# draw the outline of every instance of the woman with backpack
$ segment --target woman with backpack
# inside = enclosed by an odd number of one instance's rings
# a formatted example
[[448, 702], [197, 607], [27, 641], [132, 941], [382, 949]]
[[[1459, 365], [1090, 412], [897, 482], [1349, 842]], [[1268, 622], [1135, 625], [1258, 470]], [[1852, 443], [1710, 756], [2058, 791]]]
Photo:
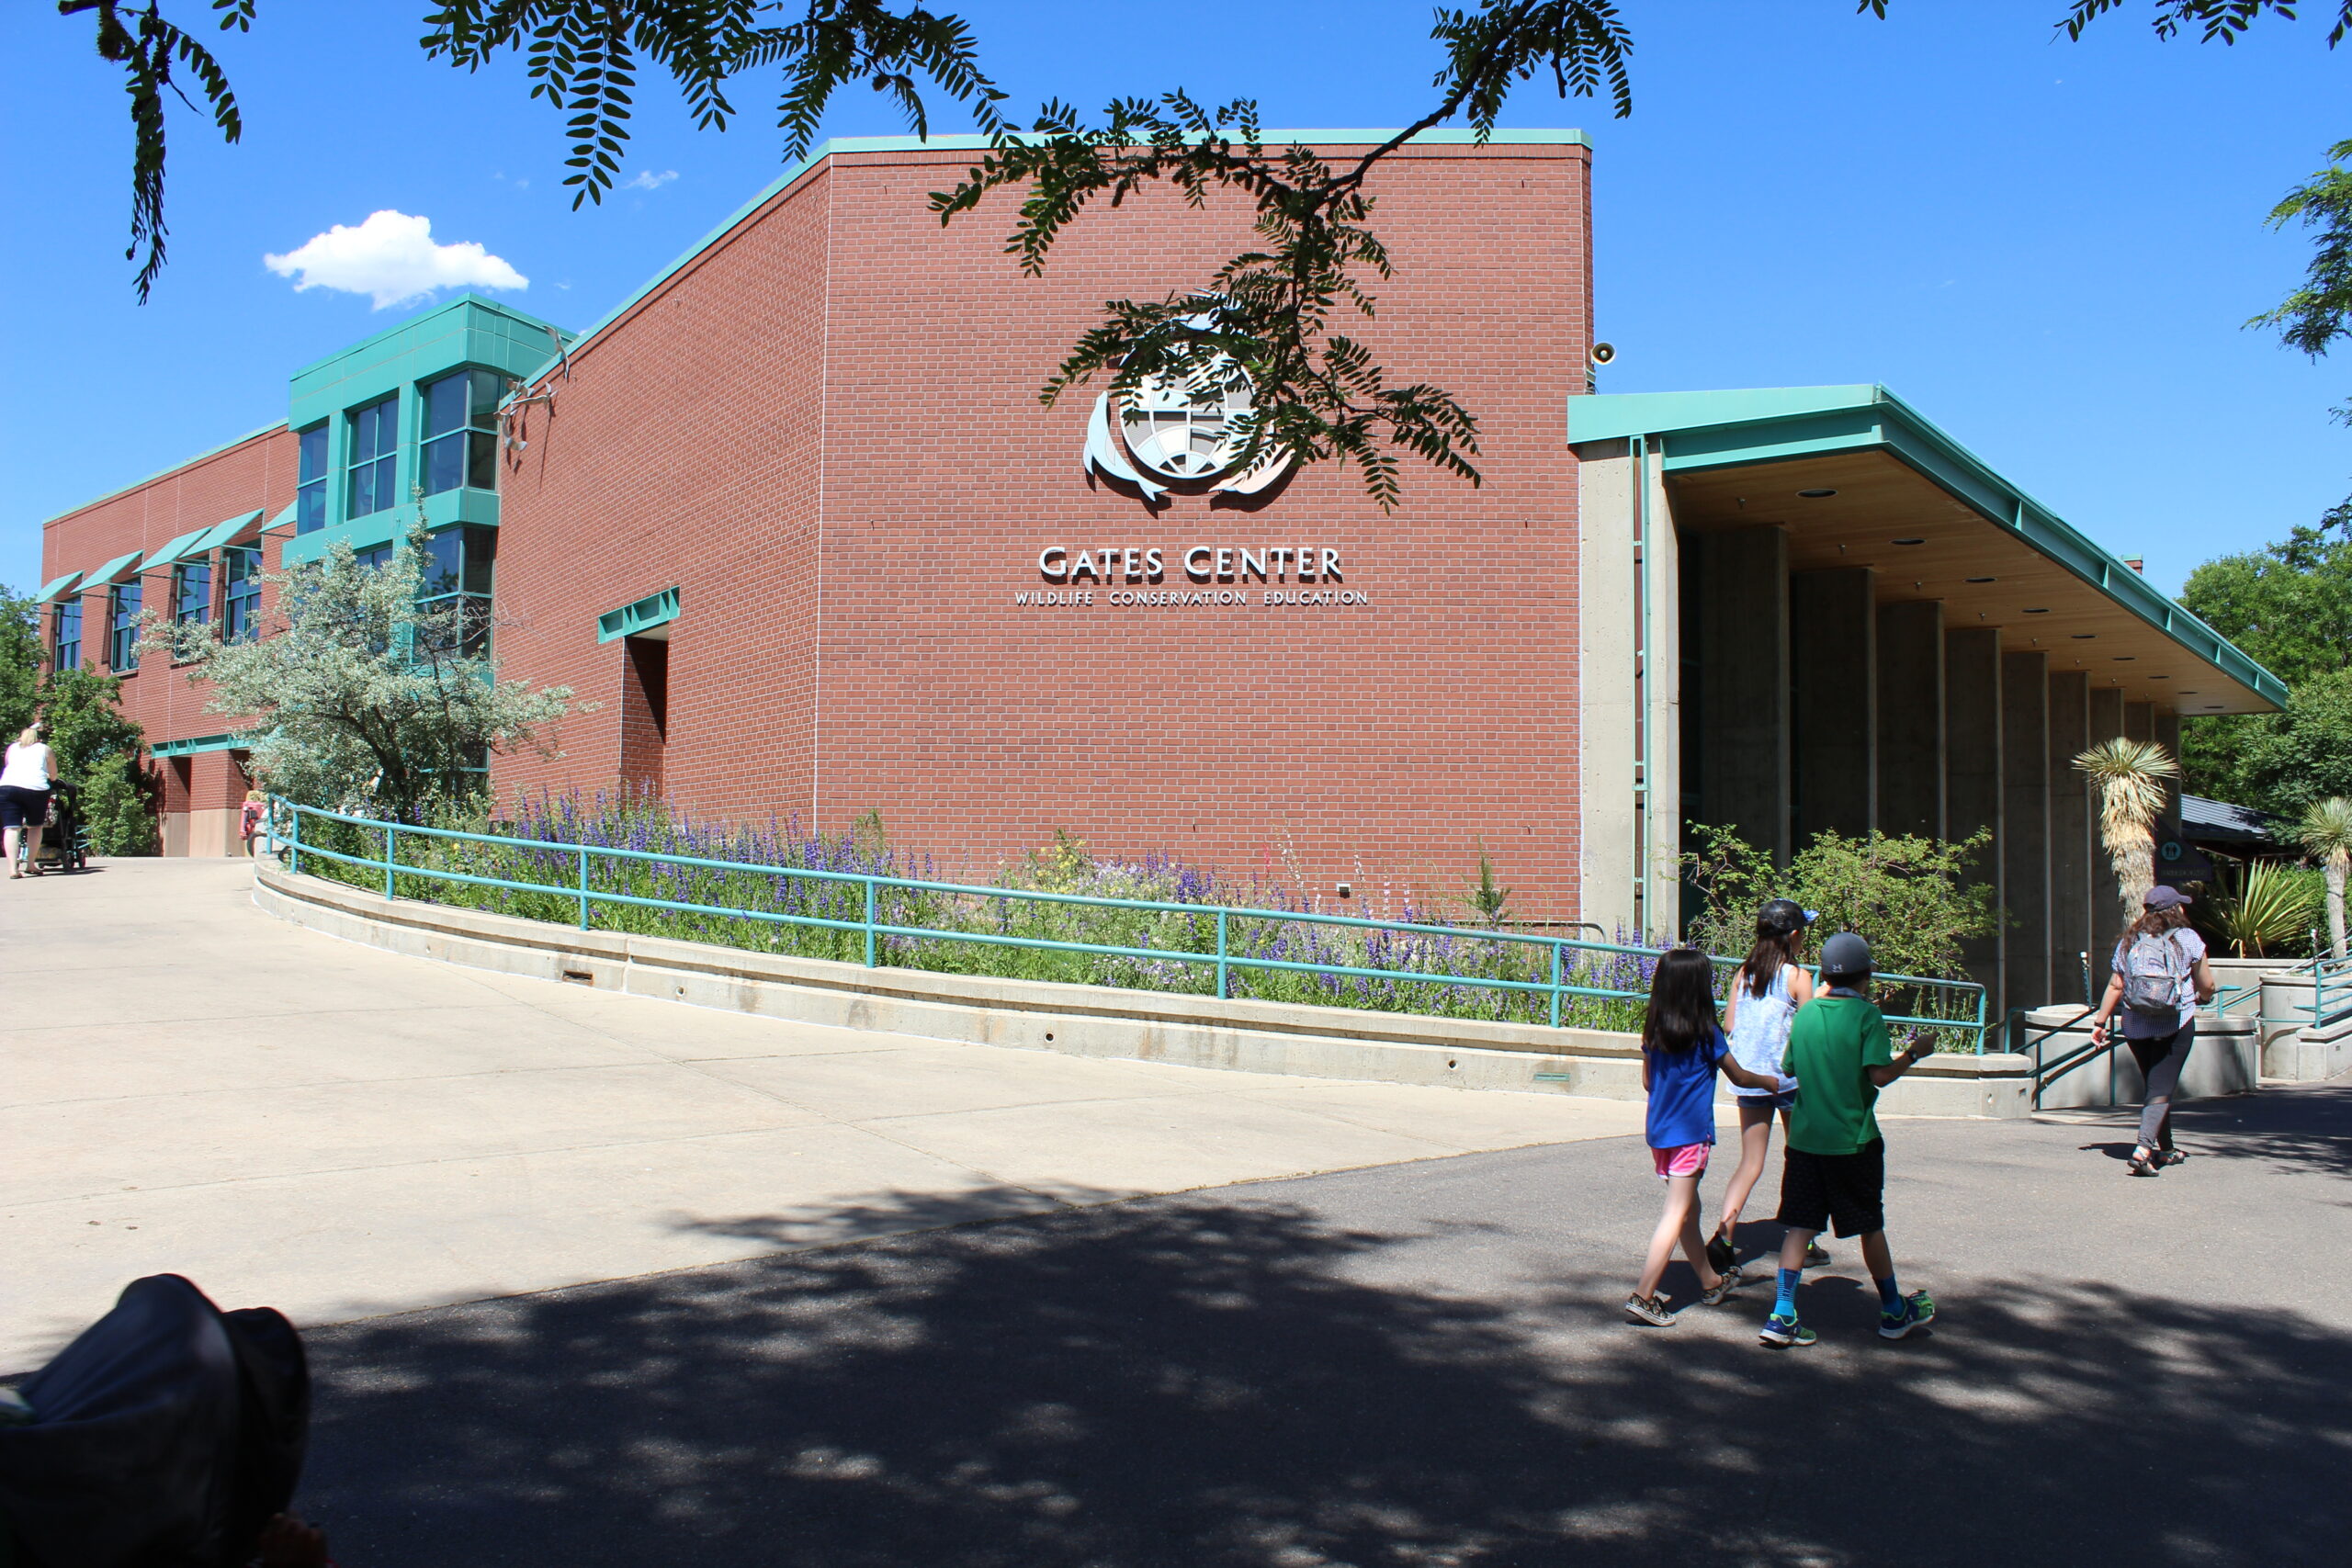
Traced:
[[2143, 913], [2125, 931], [2115, 950], [2109, 986], [2092, 1024], [2093, 1043], [2106, 1046], [2110, 1021], [2121, 1011], [2123, 1039], [2143, 1071], [2146, 1097], [2128, 1173], [2146, 1178], [2186, 1158], [2174, 1146], [2170, 1120], [2171, 1101], [2193, 1043], [2195, 1008], [2211, 999], [2217, 988], [2202, 939], [2188, 925], [2187, 897], [2175, 888], [2158, 886], [2143, 897]]

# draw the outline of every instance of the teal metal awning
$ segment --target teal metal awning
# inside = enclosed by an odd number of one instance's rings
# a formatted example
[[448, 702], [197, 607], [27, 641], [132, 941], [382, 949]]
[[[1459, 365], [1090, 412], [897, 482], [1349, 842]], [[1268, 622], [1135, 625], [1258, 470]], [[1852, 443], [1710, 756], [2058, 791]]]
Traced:
[[157, 742], [149, 749], [155, 758], [173, 758], [200, 753], [246, 749], [251, 741], [231, 733]]
[[273, 518], [265, 525], [264, 532], [273, 531], [282, 527], [292, 527], [295, 524], [299, 502], [290, 503]]
[[680, 612], [681, 595], [679, 588], [673, 587], [600, 615], [598, 641], [603, 643], [631, 636], [642, 636], [676, 619]]
[[142, 572], [156, 570], [173, 564], [187, 555], [193, 553], [193, 546], [209, 530], [199, 528], [176, 536], [156, 551], [150, 553], [141, 569]]
[[40, 604], [48, 604], [60, 597], [83, 575], [78, 571], [70, 571], [42, 586], [34, 602]]
[[86, 589], [94, 589], [112, 583], [139, 561], [142, 552], [135, 550], [112, 560], [86, 574], [85, 584]]
[[191, 555], [208, 554], [234, 541], [236, 536], [263, 517], [265, 509], [255, 509], [227, 519], [204, 531], [185, 552]]
[[1892, 458], [1984, 522], [2029, 547], [2113, 606], [2245, 691], [2259, 706], [2283, 705], [2288, 691], [2282, 681], [2146, 581], [2140, 572], [2072, 527], [1883, 386], [1868, 385], [1572, 396], [1567, 400], [1567, 439], [1572, 446], [1645, 437], [1678, 495], [1718, 471], [1876, 453]]

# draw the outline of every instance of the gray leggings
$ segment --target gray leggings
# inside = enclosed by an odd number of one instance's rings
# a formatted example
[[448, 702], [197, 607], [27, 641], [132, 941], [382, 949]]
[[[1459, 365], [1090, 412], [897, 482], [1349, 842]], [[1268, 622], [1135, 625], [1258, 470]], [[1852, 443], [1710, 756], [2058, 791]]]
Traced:
[[2194, 1019], [2185, 1017], [2176, 1032], [2147, 1039], [2129, 1038], [2126, 1042], [2145, 1079], [2145, 1100], [2137, 1136], [2139, 1146], [2169, 1150], [2173, 1147], [2170, 1116], [2172, 1098], [2193, 1043]]

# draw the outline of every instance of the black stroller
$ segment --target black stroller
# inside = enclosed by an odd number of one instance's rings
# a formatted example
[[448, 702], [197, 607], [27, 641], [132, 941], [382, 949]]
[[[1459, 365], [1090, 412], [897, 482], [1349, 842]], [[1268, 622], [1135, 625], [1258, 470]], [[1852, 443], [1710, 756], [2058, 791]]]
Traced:
[[40, 852], [37, 863], [43, 870], [79, 871], [85, 868], [87, 858], [87, 831], [79, 809], [78, 788], [61, 780], [51, 787], [48, 824], [43, 830]]

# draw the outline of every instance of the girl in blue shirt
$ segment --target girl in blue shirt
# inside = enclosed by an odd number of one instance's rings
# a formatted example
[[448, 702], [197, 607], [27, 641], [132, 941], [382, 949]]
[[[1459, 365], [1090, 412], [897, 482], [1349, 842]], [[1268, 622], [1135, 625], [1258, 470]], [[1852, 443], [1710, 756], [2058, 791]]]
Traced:
[[1719, 1272], [1708, 1261], [1701, 1224], [1699, 1189], [1715, 1137], [1714, 1097], [1717, 1070], [1737, 1086], [1776, 1092], [1792, 1086], [1779, 1077], [1754, 1073], [1731, 1057], [1714, 1007], [1712, 961], [1697, 948], [1678, 947], [1662, 955], [1656, 970], [1642, 1038], [1644, 1087], [1647, 1097], [1645, 1130], [1657, 1173], [1667, 1184], [1666, 1207], [1650, 1243], [1644, 1269], [1624, 1309], [1635, 1322], [1664, 1327], [1676, 1320], [1658, 1287], [1678, 1243], [1701, 1281], [1701, 1304], [1717, 1304], [1743, 1281], [1736, 1263]]

